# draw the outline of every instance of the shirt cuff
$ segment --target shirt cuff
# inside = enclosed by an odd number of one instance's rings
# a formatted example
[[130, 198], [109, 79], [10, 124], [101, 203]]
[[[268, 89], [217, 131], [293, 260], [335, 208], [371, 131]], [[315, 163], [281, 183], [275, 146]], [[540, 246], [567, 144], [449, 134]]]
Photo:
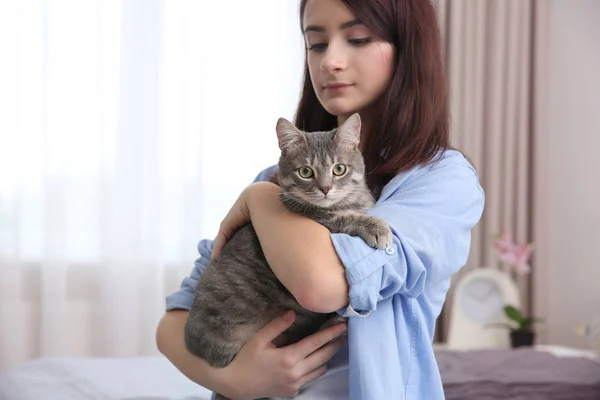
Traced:
[[356, 316], [367, 317], [371, 311], [376, 309], [381, 287], [381, 279], [369, 279], [375, 272], [379, 271], [388, 263], [397, 256], [397, 246], [395, 242], [386, 249], [376, 249], [368, 245], [362, 238], [340, 233], [333, 233], [331, 237], [334, 247], [346, 270], [346, 276], [349, 286], [349, 305], [336, 311], [340, 315], [346, 317]]
[[192, 279], [188, 277], [183, 279], [182, 287], [180, 290], [166, 297], [166, 311], [170, 311], [174, 310], [181, 309], [189, 311], [191, 308], [194, 296], [193, 291], [189, 290], [191, 287], [195, 287], [197, 280]]

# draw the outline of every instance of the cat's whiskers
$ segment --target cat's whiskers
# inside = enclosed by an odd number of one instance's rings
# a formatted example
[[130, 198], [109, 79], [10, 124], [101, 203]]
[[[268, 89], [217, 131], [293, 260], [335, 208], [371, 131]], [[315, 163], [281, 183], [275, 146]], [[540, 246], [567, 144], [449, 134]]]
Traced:
[[304, 200], [299, 197], [294, 196], [287, 192], [283, 192], [281, 199], [282, 203], [289, 209], [292, 211], [298, 211], [302, 210], [304, 214], [308, 208], [311, 204]]

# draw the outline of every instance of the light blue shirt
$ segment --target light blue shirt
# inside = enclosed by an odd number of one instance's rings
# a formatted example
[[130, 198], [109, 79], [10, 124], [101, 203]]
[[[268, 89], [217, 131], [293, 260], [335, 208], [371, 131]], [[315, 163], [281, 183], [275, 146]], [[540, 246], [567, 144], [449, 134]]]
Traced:
[[[484, 208], [484, 195], [476, 171], [459, 152], [448, 149], [441, 158], [398, 174], [384, 187], [375, 205], [368, 213], [388, 222], [393, 231], [393, 245], [386, 250], [377, 250], [369, 246], [363, 239], [344, 234], [331, 234], [333, 244], [345, 268], [349, 287], [349, 305], [337, 312], [349, 317], [348, 346], [333, 359], [335, 374], [327, 374], [331, 378], [343, 374], [348, 383], [345, 394], [333, 394], [329, 396], [319, 393], [301, 398], [367, 400], [433, 400], [444, 399], [442, 383], [432, 346], [436, 318], [440, 312], [450, 285], [451, 276], [465, 265], [470, 250], [471, 230], [479, 221]], [[213, 242], [204, 239], [198, 246], [200, 255], [190, 276], [185, 278], [179, 291], [167, 297], [167, 310], [191, 308], [195, 284], [210, 258]], [[259, 174], [255, 181], [267, 180], [276, 168], [272, 167]], [[306, 395], [318, 387], [318, 383], [306, 387]]]

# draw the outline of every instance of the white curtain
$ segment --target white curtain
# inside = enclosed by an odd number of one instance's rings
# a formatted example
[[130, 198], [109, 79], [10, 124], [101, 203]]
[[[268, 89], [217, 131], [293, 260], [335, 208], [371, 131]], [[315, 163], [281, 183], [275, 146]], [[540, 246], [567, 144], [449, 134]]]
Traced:
[[304, 54], [295, 0], [225, 1], [161, 0], [5, 0], [0, 3], [0, 370], [31, 358], [43, 356], [130, 356], [155, 354], [154, 328], [164, 310], [164, 296], [177, 289], [181, 280], [193, 267], [198, 239], [215, 236], [219, 222], [242, 189], [264, 168], [276, 162], [279, 153], [274, 128], [278, 116], [292, 118], [299, 94]]

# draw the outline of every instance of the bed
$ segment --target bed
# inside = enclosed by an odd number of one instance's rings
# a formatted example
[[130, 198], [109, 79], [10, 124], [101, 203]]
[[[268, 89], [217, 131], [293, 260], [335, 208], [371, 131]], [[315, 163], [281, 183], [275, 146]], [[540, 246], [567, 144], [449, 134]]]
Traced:
[[0, 374], [0, 400], [148, 400], [204, 400], [210, 398], [210, 391], [191, 382], [176, 369], [164, 357], [137, 357], [133, 358], [42, 358], [25, 363]]
[[[594, 353], [554, 346], [538, 346], [534, 348], [504, 350], [453, 351], [437, 347], [436, 352], [447, 400], [487, 400], [502, 399], [527, 400], [600, 400], [600, 359]], [[83, 399], [114, 400], [202, 400], [210, 398], [210, 392], [188, 380], [162, 357], [141, 357], [137, 358], [44, 358], [24, 363], [0, 374], [0, 400], [79, 400]]]
[[436, 357], [440, 370], [447, 400], [491, 400], [500, 399], [523, 400], [600, 400], [600, 359], [594, 353], [557, 346], [538, 346], [534, 348], [520, 348], [512, 350], [486, 350], [452, 351], [440, 349], [436, 351]]

